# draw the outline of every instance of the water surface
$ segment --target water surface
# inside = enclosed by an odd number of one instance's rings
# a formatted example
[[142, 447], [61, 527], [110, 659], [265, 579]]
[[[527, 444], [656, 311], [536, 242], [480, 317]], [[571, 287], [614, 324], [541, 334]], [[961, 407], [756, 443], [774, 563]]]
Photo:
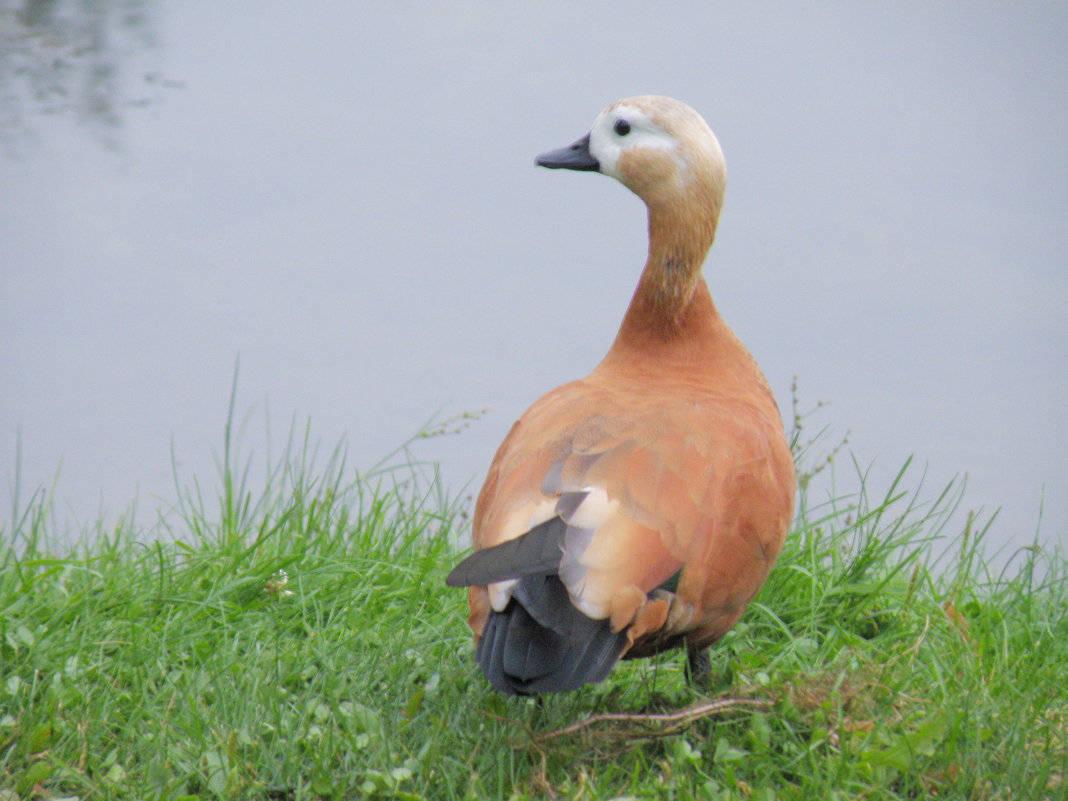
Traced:
[[508, 425], [543, 391], [592, 369], [611, 341], [644, 259], [644, 218], [640, 202], [605, 177], [534, 170], [533, 155], [579, 137], [604, 103], [645, 91], [675, 95], [702, 111], [721, 139], [732, 176], [718, 239], [705, 271], [720, 310], [759, 359], [787, 413], [792, 378], [799, 375], [803, 405], [829, 400], [812, 425], [831, 424], [881, 486], [912, 453], [933, 487], [967, 471], [969, 507], [1004, 508], [994, 530], [998, 542], [1029, 543], [1045, 503], [1044, 537], [1058, 541], [1068, 529], [1068, 369], [1068, 149], [1067, 6], [1049, 3], [808, 7], [766, 14], [757, 6], [616, 4], [611, 15], [572, 4], [473, 4], [435, 11], [413, 4], [295, 6], [289, 2], [0, 2], [0, 243], [0, 450], [11, 485], [20, 436], [22, 497], [61, 471], [56, 497], [74, 521], [120, 512], [137, 495], [142, 516], [172, 497], [171, 447], [182, 475], [210, 481], [236, 358], [241, 357], [238, 412], [251, 411], [244, 447], [263, 456], [267, 420], [277, 443], [295, 417], [329, 445], [346, 435], [353, 464], [369, 464], [413, 433], [432, 413], [492, 409], [464, 435], [429, 442], [420, 453], [441, 460], [451, 486], [478, 479]]

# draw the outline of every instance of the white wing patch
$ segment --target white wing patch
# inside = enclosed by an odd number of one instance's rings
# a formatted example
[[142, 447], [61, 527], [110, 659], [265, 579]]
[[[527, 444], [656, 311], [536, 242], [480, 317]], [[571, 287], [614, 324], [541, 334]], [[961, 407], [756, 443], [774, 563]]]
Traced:
[[[591, 567], [604, 567], [599, 564], [592, 565], [584, 558], [596, 532], [606, 520], [611, 519], [619, 513], [619, 501], [611, 499], [602, 487], [587, 487], [582, 490], [583, 498], [576, 506], [574, 502], [578, 493], [567, 493], [562, 497], [546, 497], [534, 504], [528, 504], [511, 513], [503, 528], [509, 535], [504, 539], [513, 539], [558, 515], [568, 525], [559, 570], [559, 575], [576, 607], [592, 619], [605, 619], [610, 612], [603, 600], [594, 601], [587, 596], [585, 579]], [[511, 598], [518, 579], [509, 579], [488, 585], [490, 605], [496, 612], [503, 612]], [[595, 564], [603, 560], [595, 559]]]
[[599, 487], [587, 487], [583, 489], [585, 496], [580, 504], [568, 513], [561, 513], [561, 517], [570, 526], [585, 529], [597, 529], [608, 516], [615, 513], [619, 507], [619, 501], [610, 500], [606, 491]]
[[499, 612], [503, 612], [511, 598], [512, 593], [514, 586], [518, 583], [518, 579], [509, 579], [509, 580], [498, 582], [488, 585], [488, 592], [491, 606], [494, 611]]
[[561, 560], [559, 574], [575, 606], [591, 619], [603, 619], [609, 616], [610, 610], [605, 598], [596, 598], [588, 591], [587, 580], [592, 566], [588, 560], [589, 548], [597, 532], [607, 521], [619, 514], [620, 501], [609, 498], [608, 494], [602, 487], [588, 487], [583, 490], [586, 494], [581, 503], [568, 513], [560, 515], [568, 525], [563, 556]]

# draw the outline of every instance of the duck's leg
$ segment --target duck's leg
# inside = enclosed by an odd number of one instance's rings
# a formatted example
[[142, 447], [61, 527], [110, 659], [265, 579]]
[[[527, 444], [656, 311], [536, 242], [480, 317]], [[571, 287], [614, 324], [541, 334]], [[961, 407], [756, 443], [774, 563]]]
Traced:
[[708, 647], [695, 647], [687, 644], [686, 648], [687, 656], [687, 670], [688, 682], [691, 687], [703, 689], [709, 687], [711, 680], [711, 663]]

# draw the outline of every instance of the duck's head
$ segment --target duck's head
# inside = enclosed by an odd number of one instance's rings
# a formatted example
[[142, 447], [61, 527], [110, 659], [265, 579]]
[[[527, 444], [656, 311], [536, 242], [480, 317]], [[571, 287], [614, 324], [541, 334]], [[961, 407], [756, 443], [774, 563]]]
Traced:
[[665, 96], [643, 95], [618, 100], [600, 113], [588, 134], [569, 146], [541, 154], [536, 159], [537, 165], [555, 169], [595, 171], [614, 177], [642, 198], [650, 208], [681, 201], [699, 203], [717, 216], [726, 186], [726, 165], [717, 139], [701, 116], [686, 104]]

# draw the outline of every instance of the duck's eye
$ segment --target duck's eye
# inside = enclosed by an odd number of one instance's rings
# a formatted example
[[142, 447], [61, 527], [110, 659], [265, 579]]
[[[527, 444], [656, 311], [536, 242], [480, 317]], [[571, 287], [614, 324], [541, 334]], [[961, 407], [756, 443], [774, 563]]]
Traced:
[[626, 136], [631, 130], [631, 125], [624, 119], [620, 119], [615, 122], [614, 129], [615, 133], [620, 136]]

